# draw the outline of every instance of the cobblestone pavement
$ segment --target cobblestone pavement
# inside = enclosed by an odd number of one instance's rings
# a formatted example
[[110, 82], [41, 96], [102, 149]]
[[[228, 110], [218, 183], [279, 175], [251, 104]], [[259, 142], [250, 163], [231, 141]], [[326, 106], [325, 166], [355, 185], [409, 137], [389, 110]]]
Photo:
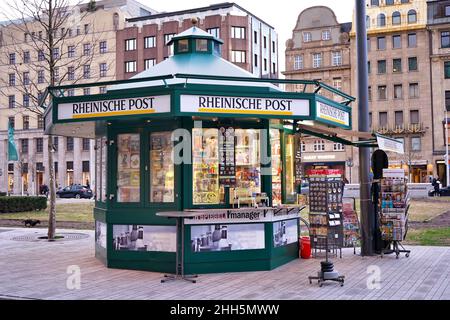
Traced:
[[[353, 249], [343, 249], [343, 259], [334, 258], [335, 269], [346, 277], [344, 288], [333, 282], [325, 283], [321, 289], [316, 283], [310, 284], [307, 277], [316, 274], [320, 264], [318, 259], [297, 260], [271, 271], [200, 275], [198, 283], [194, 284], [178, 281], [163, 284], [159, 282], [163, 274], [150, 272], [108, 269], [94, 257], [94, 231], [57, 230], [58, 232], [81, 233], [89, 236], [76, 240], [56, 242], [30, 241], [23, 241], [27, 237], [45, 233], [45, 229], [28, 229], [0, 228], [0, 299], [159, 299], [163, 300], [178, 299], [218, 299], [237, 300], [241, 299], [258, 300], [273, 299], [277, 300], [292, 299], [350, 299], [354, 300], [379, 299], [433, 299], [450, 300], [450, 247], [407, 247], [413, 251], [408, 259], [403, 255], [397, 260], [394, 255], [363, 257], [353, 254]], [[78, 266], [81, 271], [81, 289], [67, 289], [68, 266]], [[371, 282], [379, 272], [380, 281]], [[11, 240], [20, 237], [22, 241]]]

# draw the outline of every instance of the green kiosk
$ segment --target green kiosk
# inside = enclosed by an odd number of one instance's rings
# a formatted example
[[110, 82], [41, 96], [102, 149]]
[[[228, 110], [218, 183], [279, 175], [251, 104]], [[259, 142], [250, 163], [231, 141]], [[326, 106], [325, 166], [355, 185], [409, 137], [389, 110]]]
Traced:
[[[299, 257], [299, 222], [301, 206], [297, 205], [298, 187], [301, 181], [298, 132], [320, 127], [346, 131], [351, 129], [351, 110], [348, 105], [355, 99], [317, 81], [291, 81], [304, 87], [302, 92], [285, 92], [275, 84], [288, 83], [286, 80], [261, 79], [221, 58], [221, 40], [194, 26], [188, 30], [173, 37], [174, 55], [129, 80], [72, 85], [48, 88], [49, 100], [45, 115], [45, 134], [95, 139], [96, 160], [95, 185], [96, 256], [108, 267], [166, 272], [174, 272], [181, 252], [184, 273], [203, 273], [270, 270]], [[67, 89], [78, 88], [107, 86], [107, 93], [84, 96], [67, 96]], [[187, 217], [180, 222], [160, 215], [165, 212], [185, 212]], [[319, 94], [322, 89], [343, 99], [341, 104]]]

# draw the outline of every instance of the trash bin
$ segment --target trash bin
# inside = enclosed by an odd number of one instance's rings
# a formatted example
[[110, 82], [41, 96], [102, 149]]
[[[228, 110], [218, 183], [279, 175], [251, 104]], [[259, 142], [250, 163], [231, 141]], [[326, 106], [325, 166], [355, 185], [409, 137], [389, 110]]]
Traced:
[[301, 258], [306, 259], [310, 259], [311, 257], [311, 250], [310, 237], [308, 236], [304, 236], [300, 237], [300, 254]]

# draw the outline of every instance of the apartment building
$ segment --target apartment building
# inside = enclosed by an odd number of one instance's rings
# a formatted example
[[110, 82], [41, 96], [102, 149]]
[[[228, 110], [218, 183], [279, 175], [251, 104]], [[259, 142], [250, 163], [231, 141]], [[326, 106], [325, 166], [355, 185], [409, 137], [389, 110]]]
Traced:
[[118, 79], [127, 79], [138, 73], [143, 71], [167, 58], [173, 54], [173, 47], [166, 45], [174, 35], [186, 30], [192, 26], [191, 19], [196, 17], [199, 21], [198, 27], [225, 41], [222, 48], [222, 57], [261, 78], [278, 78], [278, 37], [273, 27], [238, 5], [234, 3], [221, 3], [204, 7], [172, 12], [168, 12], [146, 16], [127, 19], [125, 28], [117, 33], [117, 52], [116, 71]]
[[[346, 93], [351, 93], [351, 69], [350, 42], [349, 33], [351, 29], [351, 23], [339, 23], [334, 13], [330, 8], [323, 6], [316, 6], [307, 9], [300, 13], [291, 37], [286, 44], [286, 64], [284, 74], [287, 79], [318, 80]], [[352, 176], [356, 177], [356, 170], [352, 170], [354, 149], [340, 144], [314, 137], [304, 136], [301, 143], [302, 159], [304, 172], [309, 169], [316, 168], [323, 168], [342, 169], [349, 181], [353, 181]], [[304, 89], [303, 85], [286, 84], [286, 91], [302, 92]], [[338, 99], [338, 96], [328, 95], [329, 99]], [[306, 87], [307, 91], [315, 89], [312, 87]]]
[[431, 114], [433, 130], [432, 143], [434, 165], [436, 168], [436, 172], [444, 186], [447, 184], [445, 159], [446, 148], [445, 143], [450, 144], [450, 130], [447, 128], [447, 136], [445, 133], [445, 125], [450, 113], [446, 114], [446, 110], [450, 111], [450, 1], [427, 1], [428, 9], [428, 30], [430, 41], [430, 49], [431, 77], [432, 81], [431, 92], [431, 102], [432, 110]]
[[[41, 116], [33, 111], [37, 106], [23, 88], [27, 87], [35, 95], [41, 94], [49, 84], [48, 68], [45, 67], [45, 51], [35, 51], [36, 46], [30, 43], [39, 42], [46, 36], [36, 23], [30, 23], [30, 33], [24, 33], [7, 21], [0, 25], [0, 72], [2, 76], [0, 100], [0, 191], [12, 194], [37, 194], [41, 185], [48, 183], [48, 143], [53, 143], [56, 185], [62, 187], [72, 184], [90, 184], [92, 188], [95, 183], [94, 170], [94, 143], [88, 139], [53, 137], [53, 141], [48, 142], [48, 137], [43, 135], [44, 122]], [[65, 33], [67, 37], [53, 53], [59, 60], [55, 74], [55, 82], [64, 84], [116, 80], [116, 31], [124, 28], [125, 18], [152, 14], [156, 12], [133, 0], [106, 0], [96, 2], [95, 8], [89, 11], [87, 4], [65, 9], [67, 14], [71, 15], [66, 24], [54, 33], [57, 40]], [[19, 161], [8, 162], [8, 127], [9, 123], [15, 130], [15, 141], [19, 155]], [[78, 92], [68, 90], [65, 95], [91, 94], [100, 93], [107, 88], [91, 88], [86, 88]], [[83, 20], [77, 20], [78, 16], [83, 16]], [[79, 68], [75, 66], [82, 64]]]

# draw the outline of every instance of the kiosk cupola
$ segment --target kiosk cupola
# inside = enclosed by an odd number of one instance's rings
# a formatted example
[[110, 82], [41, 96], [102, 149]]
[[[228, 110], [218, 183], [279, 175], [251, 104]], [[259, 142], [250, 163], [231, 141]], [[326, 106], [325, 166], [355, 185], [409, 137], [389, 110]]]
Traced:
[[221, 57], [221, 46], [224, 42], [211, 34], [197, 27], [198, 21], [195, 17], [191, 21], [193, 25], [190, 29], [176, 35], [167, 43], [168, 46], [174, 44], [174, 55], [189, 54], [213, 54]]

